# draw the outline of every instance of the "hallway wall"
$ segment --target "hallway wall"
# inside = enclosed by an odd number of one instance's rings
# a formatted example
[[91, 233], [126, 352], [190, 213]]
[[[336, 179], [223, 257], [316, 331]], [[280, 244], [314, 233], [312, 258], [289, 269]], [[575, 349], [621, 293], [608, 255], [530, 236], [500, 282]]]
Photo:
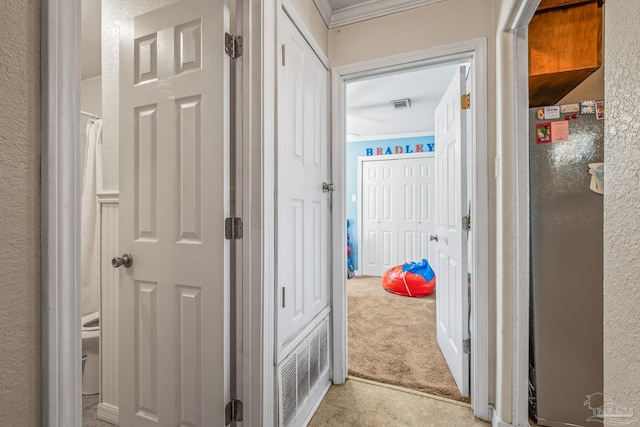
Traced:
[[0, 426], [36, 427], [41, 425], [41, 395], [40, 268], [40, 0], [35, 0], [3, 1], [0, 11], [0, 91], [2, 98], [0, 105], [0, 234], [4, 243], [0, 246]]
[[640, 3], [636, 0], [611, 0], [607, 3], [605, 31], [606, 48], [605, 53], [605, 97], [606, 101], [605, 138], [604, 251], [604, 388], [605, 398], [634, 411], [634, 418], [640, 419], [640, 395], [637, 388], [640, 383], [640, 312], [638, 308], [640, 301], [640, 231], [638, 225], [638, 210], [640, 206], [640, 148], [638, 137], [640, 133], [640, 112], [636, 106], [640, 87], [637, 71], [640, 67], [640, 30], [637, 24], [640, 20]]

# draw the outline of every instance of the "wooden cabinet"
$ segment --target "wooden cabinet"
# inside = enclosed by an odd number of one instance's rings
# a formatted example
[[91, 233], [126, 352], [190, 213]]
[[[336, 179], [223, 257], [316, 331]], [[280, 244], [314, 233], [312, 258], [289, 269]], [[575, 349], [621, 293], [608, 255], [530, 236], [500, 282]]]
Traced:
[[542, 0], [540, 5], [529, 26], [529, 92], [530, 106], [535, 107], [555, 104], [568, 93], [602, 65], [602, 12], [601, 1], [589, 0]]

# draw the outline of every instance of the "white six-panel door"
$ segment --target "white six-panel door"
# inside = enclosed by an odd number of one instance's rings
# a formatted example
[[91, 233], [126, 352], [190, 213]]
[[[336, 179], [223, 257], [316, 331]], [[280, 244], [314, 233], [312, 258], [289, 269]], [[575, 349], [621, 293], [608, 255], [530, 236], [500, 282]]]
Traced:
[[362, 264], [360, 268], [364, 275], [382, 276], [387, 269], [406, 262], [419, 261], [424, 258], [432, 262], [429, 240], [430, 233], [435, 233], [435, 190], [435, 163], [433, 157], [422, 157], [385, 160], [363, 161], [361, 173], [362, 198], [362, 231], [361, 240]]
[[228, 11], [223, 0], [183, 0], [174, 4], [137, 17], [121, 30], [120, 69], [120, 181], [121, 209], [120, 248], [133, 255], [133, 265], [120, 272], [120, 426], [224, 426], [224, 409], [229, 396], [229, 245], [224, 236], [224, 220], [229, 210], [229, 61], [223, 50]]
[[464, 353], [463, 342], [468, 335], [468, 294], [466, 282], [467, 268], [467, 233], [462, 227], [463, 208], [467, 204], [466, 185], [466, 169], [463, 162], [466, 157], [466, 114], [462, 114], [461, 105], [461, 97], [465, 89], [465, 67], [460, 67], [435, 110], [436, 138], [435, 148], [437, 167], [437, 248], [437, 262], [434, 268], [437, 279], [436, 298], [437, 340], [462, 395], [469, 396], [469, 356]]
[[329, 181], [328, 106], [328, 71], [290, 20], [283, 15], [279, 35], [283, 48], [284, 63], [279, 64], [278, 87], [277, 195], [277, 340], [279, 349], [328, 305], [329, 286], [328, 241], [329, 236], [330, 192], [323, 192], [322, 184]]

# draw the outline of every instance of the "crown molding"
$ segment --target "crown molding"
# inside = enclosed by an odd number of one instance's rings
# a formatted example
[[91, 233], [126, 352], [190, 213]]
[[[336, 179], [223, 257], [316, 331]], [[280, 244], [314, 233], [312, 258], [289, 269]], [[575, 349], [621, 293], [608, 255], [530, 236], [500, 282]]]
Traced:
[[328, 28], [333, 28], [375, 18], [390, 14], [396, 13], [423, 6], [444, 1], [445, 0], [370, 0], [364, 3], [354, 5], [339, 9], [334, 9], [330, 0], [313, 0], [316, 5]]

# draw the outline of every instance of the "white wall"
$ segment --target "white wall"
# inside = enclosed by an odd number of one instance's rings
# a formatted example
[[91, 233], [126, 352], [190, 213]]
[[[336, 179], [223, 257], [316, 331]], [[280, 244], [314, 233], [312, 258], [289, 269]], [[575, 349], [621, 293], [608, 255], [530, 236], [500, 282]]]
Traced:
[[135, 16], [175, 2], [177, 0], [104, 0], [102, 4], [102, 51], [103, 117], [104, 121], [103, 128], [103, 191], [115, 191], [119, 189], [118, 167], [119, 167], [118, 151], [119, 131], [119, 58], [120, 27], [126, 20]]
[[[496, 275], [494, 254], [496, 249], [495, 232], [495, 190], [494, 170], [496, 121], [495, 72], [495, 39], [496, 29], [494, 0], [451, 0], [329, 30], [329, 59], [333, 67], [365, 61], [449, 44], [479, 38], [486, 38], [488, 42], [488, 103], [485, 107], [488, 113], [488, 132], [487, 163], [489, 183], [489, 249], [489, 300], [490, 304], [489, 333], [489, 343], [495, 343], [495, 291]], [[495, 361], [494, 344], [489, 344], [490, 372], [489, 396], [490, 402], [494, 402], [495, 390]]]
[[40, 246], [40, 16], [41, 1], [37, 0], [18, 1], [3, 1], [0, 11], [0, 91], [2, 98], [0, 105], [0, 233], [3, 243], [0, 247], [0, 426], [41, 426], [41, 333], [40, 298], [41, 269]]
[[635, 419], [640, 419], [640, 286], [640, 227], [638, 223], [640, 204], [640, 111], [637, 106], [640, 89], [638, 74], [640, 67], [640, 26], [640, 3], [636, 0], [607, 0], [605, 34], [605, 102], [605, 169], [604, 222], [604, 391], [606, 399], [611, 399], [628, 408], [634, 408]]

